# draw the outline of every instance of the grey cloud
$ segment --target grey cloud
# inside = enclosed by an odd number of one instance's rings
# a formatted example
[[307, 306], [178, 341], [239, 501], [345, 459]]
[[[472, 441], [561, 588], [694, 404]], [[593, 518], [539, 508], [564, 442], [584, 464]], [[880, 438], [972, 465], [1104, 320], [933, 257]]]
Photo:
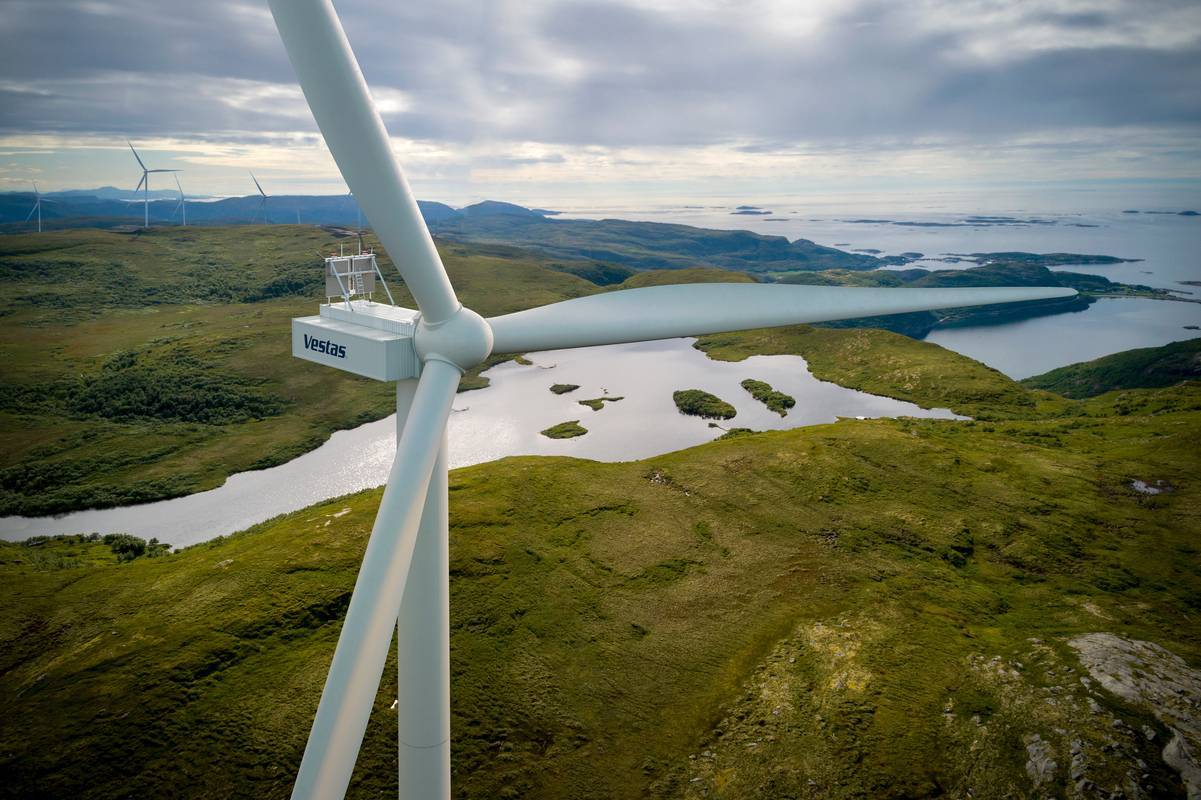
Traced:
[[[595, 70], [583, 84], [555, 99], [571, 111], [555, 117], [565, 138], [576, 139], [598, 130], [621, 141], [719, 141], [751, 135], [796, 140], [833, 137], [1007, 133], [1064, 126], [1181, 124], [1195, 122], [1201, 105], [1201, 52], [1105, 47], [1045, 51], [991, 64], [963, 60], [951, 34], [907, 31], [898, 4], [864, 5], [827, 27], [811, 46], [789, 48], [695, 23], [674, 26], [675, 40], [663, 32], [663, 16], [647, 12], [638, 24], [630, 24], [628, 11], [622, 11], [610, 27], [594, 19], [581, 26], [576, 18], [555, 20], [547, 32], [566, 49], [590, 54]], [[615, 39], [593, 38], [592, 30], [619, 30]], [[638, 39], [640, 35], [661, 43], [657, 49]]]
[[155, 2], [151, 0], [114, 0], [110, 2], [88, 2], [84, 0], [7, 0], [0, 8], [0, 74], [7, 80], [50, 78], [88, 78], [97, 73], [199, 74], [214, 77], [283, 81], [292, 80], [292, 73], [269, 18], [262, 16], [266, 3], [217, 0], [210, 2]]
[[[618, 2], [521, 3], [460, 0], [397, 3], [386, 0], [347, 0], [337, 3], [370, 84], [377, 89], [401, 90], [412, 102], [386, 119], [392, 132], [420, 139], [462, 142], [478, 139], [609, 145], [680, 145], [740, 142], [762, 148], [799, 142], [845, 142], [868, 138], [965, 137], [983, 139], [1088, 126], [1195, 128], [1201, 120], [1201, 30], [1187, 46], [1172, 48], [1128, 45], [1052, 47], [985, 59], [966, 55], [971, 25], [930, 30], [916, 15], [914, 4], [865, 0], [845, 5], [811, 38], [766, 33], [731, 13], [637, 8]], [[165, 3], [135, 0], [106, 4], [58, 0], [11, 0], [0, 7], [0, 130], [7, 132], [123, 133], [236, 138], [315, 129], [298, 100], [284, 93], [237, 105], [228, 101], [248, 80], [292, 88], [292, 74], [263, 2]], [[1179, 2], [1130, 2], [1101, 11], [1064, 12], [1056, 5], [1026, 4], [1015, 37], [1027, 26], [1078, 33], [1118, 31], [1135, 19], [1182, 7]], [[971, 15], [972, 5], [949, 3], [936, 13]]]

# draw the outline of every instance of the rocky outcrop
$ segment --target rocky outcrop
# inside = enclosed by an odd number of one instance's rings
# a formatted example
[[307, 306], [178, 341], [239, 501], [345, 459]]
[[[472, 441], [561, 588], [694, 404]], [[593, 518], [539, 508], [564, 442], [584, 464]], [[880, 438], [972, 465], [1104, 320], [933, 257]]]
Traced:
[[1146, 708], [1172, 732], [1163, 750], [1163, 760], [1180, 773], [1190, 800], [1201, 800], [1201, 671], [1192, 668], [1179, 657], [1162, 647], [1153, 643], [1128, 639], [1109, 633], [1092, 633], [1073, 638], [1069, 642], [1090, 674], [1103, 688], [1134, 705]]

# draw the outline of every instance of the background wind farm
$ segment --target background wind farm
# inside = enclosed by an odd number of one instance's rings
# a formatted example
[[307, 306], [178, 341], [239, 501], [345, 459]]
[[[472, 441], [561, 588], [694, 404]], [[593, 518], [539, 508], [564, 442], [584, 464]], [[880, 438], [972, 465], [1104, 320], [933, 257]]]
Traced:
[[[486, 319], [573, 300], [566, 308], [619, 308], [625, 291], [716, 282], [776, 295], [837, 287], [908, 290], [1053, 287], [1046, 299], [586, 348], [495, 353], [465, 372], [447, 409], [450, 797], [564, 798], [1193, 797], [1201, 793], [1201, 303], [1200, 12], [1175, 3], [768, 4], [735, 8], [630, 3], [392, 4], [340, 0], [337, 9], [454, 292]], [[345, 183], [303, 97], [265, 2], [227, 2], [202, 10], [62, 1], [0, 8], [0, 95], [0, 770], [0, 797], [285, 797], [291, 795], [396, 448], [396, 387], [292, 357], [290, 323], [330, 300], [327, 258], [371, 252], [397, 306], [425, 303], [410, 252], [395, 252], [365, 190]], [[346, 796], [396, 794], [405, 700], [393, 639]], [[567, 316], [551, 337], [584, 323]]]

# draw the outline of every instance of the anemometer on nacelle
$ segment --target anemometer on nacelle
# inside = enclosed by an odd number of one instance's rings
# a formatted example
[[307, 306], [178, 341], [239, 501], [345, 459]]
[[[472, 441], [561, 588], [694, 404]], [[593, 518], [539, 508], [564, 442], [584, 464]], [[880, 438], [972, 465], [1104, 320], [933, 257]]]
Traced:
[[[412, 343], [419, 312], [397, 306], [378, 266], [375, 253], [360, 250], [356, 253], [331, 255], [324, 259], [326, 302], [320, 306], [318, 315], [292, 319], [292, 356], [382, 381], [395, 381], [419, 376], [421, 367]], [[378, 284], [388, 299], [386, 303], [374, 301]]]

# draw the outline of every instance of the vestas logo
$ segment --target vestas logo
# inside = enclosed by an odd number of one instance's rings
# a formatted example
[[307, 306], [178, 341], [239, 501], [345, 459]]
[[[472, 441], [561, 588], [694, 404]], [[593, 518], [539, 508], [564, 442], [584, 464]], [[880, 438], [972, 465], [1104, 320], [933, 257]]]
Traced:
[[339, 358], [346, 358], [346, 347], [342, 345], [338, 345], [329, 340], [319, 339], [304, 333], [304, 348], [320, 353]]

